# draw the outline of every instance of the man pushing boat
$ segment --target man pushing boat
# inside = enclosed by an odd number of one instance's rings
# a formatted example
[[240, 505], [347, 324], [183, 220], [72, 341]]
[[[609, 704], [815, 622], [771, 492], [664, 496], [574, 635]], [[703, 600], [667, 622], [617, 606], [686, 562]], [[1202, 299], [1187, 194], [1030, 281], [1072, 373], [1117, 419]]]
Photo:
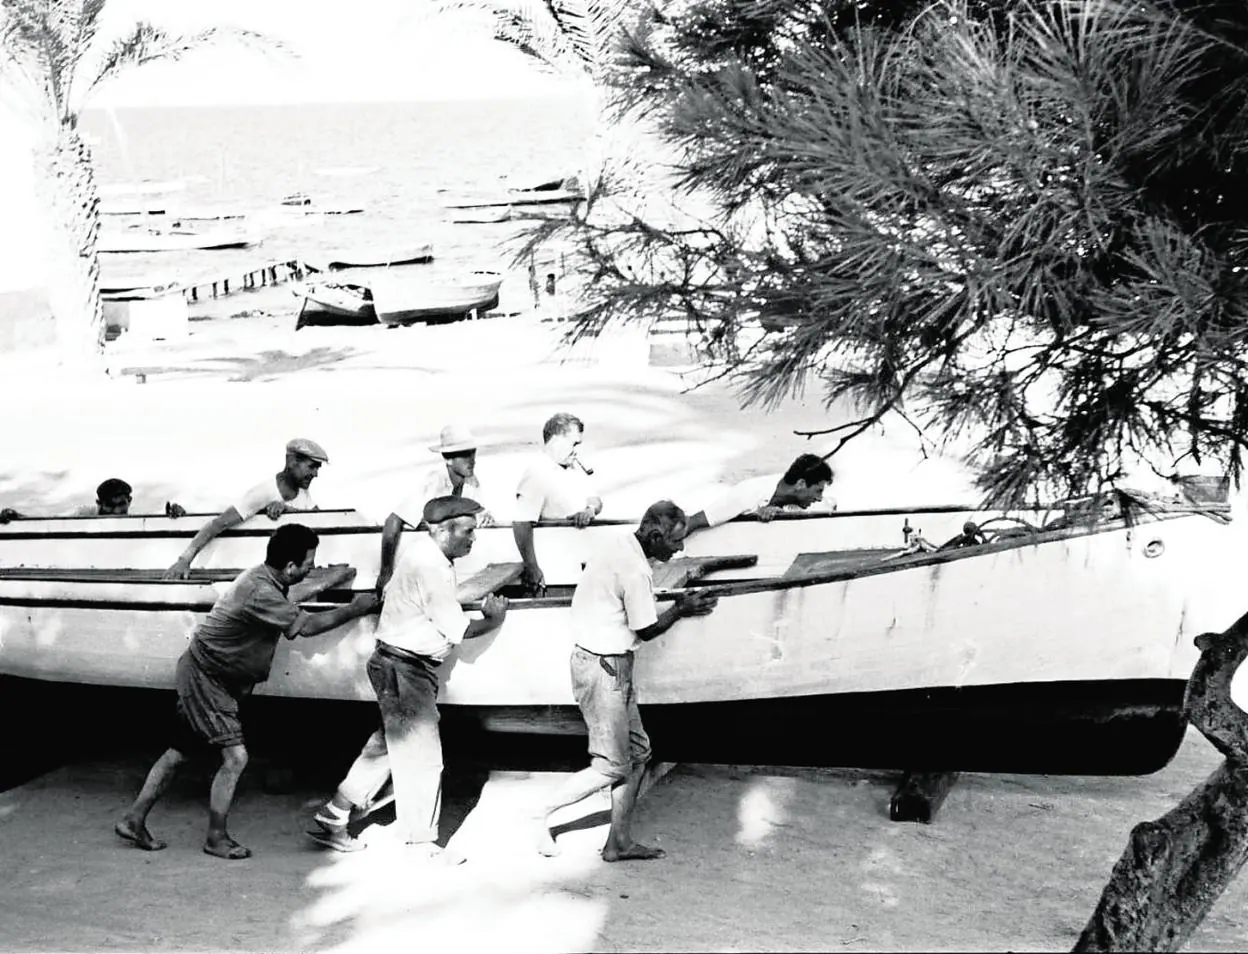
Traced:
[[[163, 849], [167, 843], [152, 836], [145, 824], [151, 810], [188, 758], [200, 752], [219, 752], [221, 762], [210, 788], [208, 831], [203, 847], [206, 853], [231, 860], [248, 858], [252, 852], [229, 837], [227, 822], [238, 780], [248, 760], [239, 706], [257, 684], [268, 679], [278, 639], [315, 636], [377, 609], [378, 601], [374, 593], [358, 594], [347, 604], [325, 612], [308, 613], [290, 600], [290, 588], [304, 580], [313, 569], [318, 539], [316, 532], [299, 523], [279, 527], [269, 539], [264, 563], [244, 571], [218, 599], [205, 619], [198, 625], [176, 668], [177, 713], [170, 746], [152, 767], [131, 809], [114, 825], [117, 836], [148, 852]], [[299, 597], [305, 599], [348, 580], [355, 571], [347, 567], [324, 576]]]
[[576, 641], [570, 660], [573, 693], [587, 726], [591, 766], [568, 778], [538, 815], [539, 852], [551, 857], [559, 850], [548, 825], [551, 814], [610, 786], [612, 799], [610, 830], [601, 854], [606, 862], [663, 858], [664, 851], [632, 841], [631, 822], [642, 778], [652, 750], [641, 720], [634, 685], [634, 654], [638, 647], [664, 633], [681, 618], [709, 614], [718, 601], [711, 593], [693, 591], [682, 595], [660, 614], [654, 594], [651, 561], [666, 562], [682, 549], [687, 526], [686, 514], [671, 501], [660, 501], [648, 507], [636, 531], [614, 536], [588, 561], [571, 601], [571, 615]]
[[[824, 499], [824, 495], [834, 476], [831, 466], [819, 456], [807, 453], [798, 456], [783, 474], [770, 474], [746, 479], [736, 484], [705, 507], [690, 516], [687, 529], [688, 534], [724, 523], [738, 516], [750, 513], [766, 523], [785, 509], [807, 509]], [[829, 502], [830, 509], [835, 509], [835, 502]]]
[[529, 591], [539, 595], [544, 591], [545, 581], [536, 556], [533, 538], [533, 524], [542, 519], [570, 519], [577, 528], [584, 528], [602, 511], [603, 502], [587, 479], [593, 471], [578, 459], [578, 448], [582, 441], [585, 424], [573, 414], [560, 412], [548, 419], [543, 426], [543, 451], [527, 467], [518, 483], [513, 521], [513, 535], [524, 566], [523, 581]]
[[201, 528], [180, 557], [164, 574], [164, 579], [184, 579], [188, 576], [193, 560], [208, 543], [221, 533], [263, 511], [273, 521], [288, 512], [309, 511], [318, 509], [309, 493], [309, 488], [323, 464], [328, 463], [328, 456], [320, 445], [308, 439], [297, 438], [288, 442], [285, 449], [285, 464], [282, 470], [249, 490], [234, 504]]
[[[477, 440], [468, 428], [456, 423], [442, 427], [438, 444], [430, 446], [429, 450], [440, 455], [443, 461], [426, 476], [416, 493], [407, 497], [390, 512], [383, 524], [380, 562], [376, 585], [377, 593], [381, 594], [393, 573], [398, 546], [406, 524], [416, 528], [423, 518], [423, 508], [428, 501], [441, 496], [467, 497], [480, 503], [480, 484], [476, 474]], [[493, 526], [494, 516], [482, 506], [477, 515], [477, 527]]]
[[462, 860], [437, 845], [443, 763], [437, 704], [440, 667], [463, 640], [483, 636], [501, 627], [507, 614], [508, 600], [490, 593], [482, 600], [482, 619], [470, 620], [458, 601], [454, 560], [467, 555], [473, 546], [480, 504], [468, 498], [447, 495], [428, 501], [422, 515], [428, 530], [407, 547], [386, 589], [376, 632], [376, 647], [367, 664], [367, 673], [378, 700], [382, 725], [370, 737], [332, 798], [314, 816], [322, 831], [308, 832], [317, 842], [344, 852], [364, 847], [346, 831], [353, 814], [371, 805], [389, 777], [393, 781], [398, 829], [410, 854], [418, 859], [457, 862]]

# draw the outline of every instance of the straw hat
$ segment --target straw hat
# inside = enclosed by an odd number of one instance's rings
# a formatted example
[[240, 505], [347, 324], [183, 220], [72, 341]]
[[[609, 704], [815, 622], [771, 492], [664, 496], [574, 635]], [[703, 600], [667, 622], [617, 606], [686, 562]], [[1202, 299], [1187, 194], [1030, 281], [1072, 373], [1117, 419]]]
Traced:
[[477, 441], [468, 428], [464, 426], [452, 424], [446, 426], [441, 430], [439, 443], [428, 448], [435, 453], [448, 454], [458, 453], [477, 449]]

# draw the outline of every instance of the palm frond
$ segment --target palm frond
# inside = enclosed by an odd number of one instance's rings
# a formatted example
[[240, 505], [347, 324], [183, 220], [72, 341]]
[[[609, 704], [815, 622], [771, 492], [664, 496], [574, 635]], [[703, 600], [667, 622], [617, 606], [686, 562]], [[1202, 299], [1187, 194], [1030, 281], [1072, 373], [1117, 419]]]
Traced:
[[218, 46], [240, 46], [264, 54], [292, 55], [292, 50], [276, 38], [255, 31], [233, 28], [212, 28], [188, 34], [172, 34], [148, 22], [139, 22], [126, 34], [117, 38], [101, 52], [84, 84], [74, 90], [79, 100], [84, 99], [106, 82], [126, 71], [156, 62], [179, 60], [191, 53]]

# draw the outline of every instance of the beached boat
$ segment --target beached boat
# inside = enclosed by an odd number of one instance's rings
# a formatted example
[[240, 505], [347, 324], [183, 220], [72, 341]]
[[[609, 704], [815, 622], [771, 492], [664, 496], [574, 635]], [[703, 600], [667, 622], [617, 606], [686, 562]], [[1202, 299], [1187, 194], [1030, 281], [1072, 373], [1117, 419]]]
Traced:
[[418, 242], [400, 246], [369, 246], [340, 250], [321, 258], [311, 258], [304, 261], [305, 266], [315, 271], [332, 271], [350, 268], [369, 268], [421, 263], [432, 261], [434, 257], [432, 244], [428, 242]]
[[[855, 540], [905, 520], [932, 526], [967, 516], [956, 508], [866, 513], [759, 523], [743, 519], [694, 536], [689, 545], [737, 567], [690, 579], [705, 564], [686, 558], [656, 569], [656, 590], [664, 600], [691, 586], [714, 585], [721, 602], [710, 616], [683, 620], [637, 655], [637, 685], [657, 758], [674, 760], [1104, 774], [1152, 772], [1171, 759], [1183, 736], [1182, 693], [1196, 655], [1191, 639], [1203, 631], [1223, 630], [1240, 615], [1237, 558], [1243, 536], [1222, 507], [1120, 498], [1120, 509], [1091, 526], [1058, 517], [1043, 527], [982, 515], [976, 544], [928, 553], [890, 545], [802, 551], [779, 573], [726, 544], [750, 538], [773, 560], [804, 534]], [[130, 562], [161, 565], [200, 524], [159, 518], [17, 521], [0, 532], [0, 674], [50, 682], [168, 690], [195, 621], [210, 607], [223, 580], [252, 562], [272, 523], [252, 521], [211, 545], [216, 556], [250, 554], [229, 568], [199, 570], [190, 582], [160, 582], [159, 570], [71, 567], [65, 561], [128, 553]], [[538, 599], [517, 598], [498, 633], [466, 643], [441, 673], [444, 721], [490, 732], [556, 735], [583, 733], [570, 693], [566, 659], [574, 641], [566, 586]], [[375, 622], [366, 618], [315, 638], [280, 643], [270, 679], [256, 691], [272, 698], [369, 702], [373, 698], [364, 670]], [[300, 515], [322, 533], [318, 563], [336, 562], [362, 540], [377, 550], [377, 528], [323, 513]], [[513, 547], [510, 567], [493, 560], [465, 580], [461, 598], [470, 601], [515, 575]], [[564, 527], [538, 529], [542, 559], [555, 548], [546, 533], [622, 533], [630, 527], [619, 525], [579, 531]], [[25, 552], [36, 562], [52, 556], [60, 554], [56, 568], [12, 564]], [[376, 556], [351, 585], [368, 589]], [[35, 524], [52, 534], [21, 539]]]
[[364, 325], [377, 323], [377, 316], [373, 305], [371, 289], [363, 285], [333, 282], [309, 282], [295, 289], [294, 293], [304, 299], [296, 324], [296, 330], [307, 325]]
[[142, 215], [167, 215], [169, 204], [166, 200], [155, 197], [146, 198], [141, 196], [131, 197], [122, 196], [115, 198], [101, 198], [99, 205], [99, 211], [101, 215], [117, 215], [121, 216]]
[[476, 271], [461, 276], [421, 277], [384, 274], [370, 281], [377, 317], [380, 322], [392, 326], [456, 320], [497, 306], [503, 276], [496, 272]]
[[331, 215], [360, 213], [364, 211], [362, 206], [351, 203], [335, 203], [316, 200], [309, 194], [302, 192], [297, 192], [283, 197], [280, 201], [281, 207], [287, 212], [297, 211], [307, 215]]
[[258, 244], [263, 240], [260, 236], [244, 229], [226, 227], [201, 231], [182, 228], [157, 228], [142, 226], [135, 226], [121, 231], [101, 231], [97, 247], [100, 252], [121, 253], [175, 251], [243, 248]]
[[513, 208], [511, 204], [501, 206], [481, 208], [457, 208], [448, 210], [448, 217], [451, 222], [458, 224], [493, 224], [507, 221], [513, 216]]

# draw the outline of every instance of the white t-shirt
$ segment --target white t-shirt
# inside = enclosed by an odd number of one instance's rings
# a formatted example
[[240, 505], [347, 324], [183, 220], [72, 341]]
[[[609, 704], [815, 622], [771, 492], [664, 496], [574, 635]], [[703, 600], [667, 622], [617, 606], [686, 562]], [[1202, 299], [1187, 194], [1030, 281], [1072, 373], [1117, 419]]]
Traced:
[[652, 569], [633, 531], [623, 530], [606, 538], [599, 549], [588, 560], [571, 602], [572, 623], [577, 645], [591, 652], [605, 655], [626, 653], [642, 644], [635, 632], [654, 624], [659, 616], [654, 595]]
[[783, 474], [770, 474], [746, 479], [734, 485], [711, 500], [701, 509], [705, 514], [710, 527], [718, 526], [740, 515], [756, 512], [769, 504], [779, 482], [783, 478]]
[[536, 522], [542, 519], [565, 519], [587, 508], [590, 497], [598, 496], [588, 477], [578, 467], [563, 468], [544, 453], [535, 456], [526, 468], [517, 487], [513, 520], [523, 522]]
[[457, 581], [454, 566], [429, 535], [422, 530], [404, 549], [398, 560], [393, 576], [384, 589], [383, 603], [375, 633], [377, 639], [397, 648], [443, 660], [461, 642], [470, 622], [456, 597]]
[[275, 476], [249, 489], [233, 506], [244, 520], [246, 520], [262, 511], [272, 502], [284, 502], [289, 509], [301, 511], [310, 511], [319, 509], [306, 489], [300, 487], [295, 497], [284, 501]]

